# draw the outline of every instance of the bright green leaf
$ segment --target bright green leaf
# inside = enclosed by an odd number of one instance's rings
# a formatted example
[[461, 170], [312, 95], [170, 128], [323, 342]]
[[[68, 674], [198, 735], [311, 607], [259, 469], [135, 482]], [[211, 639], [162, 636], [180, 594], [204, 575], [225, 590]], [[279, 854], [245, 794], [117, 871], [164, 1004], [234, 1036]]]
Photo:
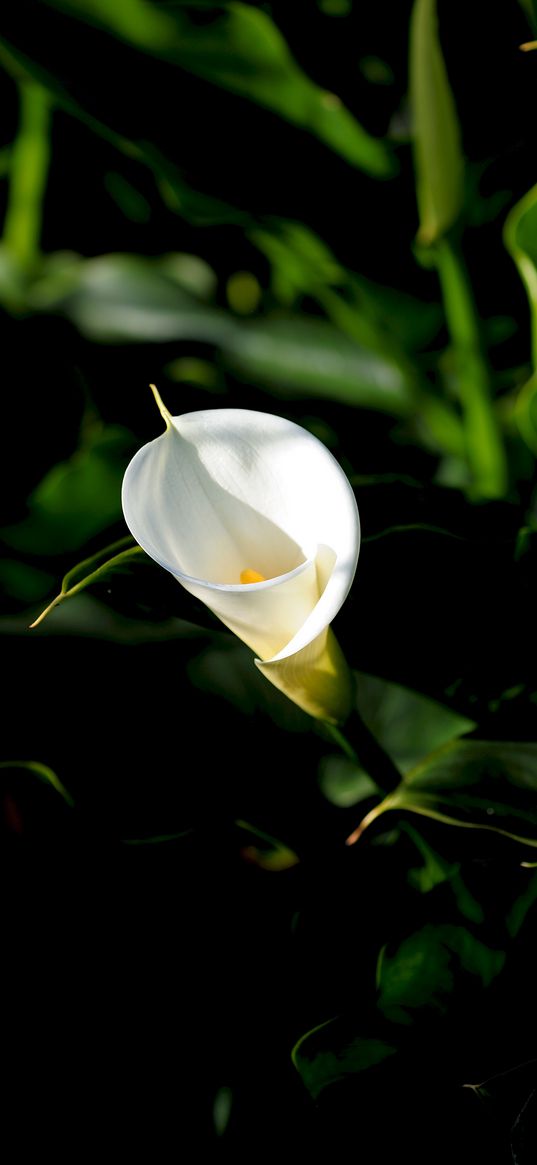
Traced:
[[245, 323], [227, 335], [224, 348], [226, 363], [242, 378], [270, 386], [271, 391], [283, 397], [323, 397], [356, 407], [370, 408], [396, 415], [409, 415], [415, 408], [411, 387], [401, 368], [387, 356], [361, 346], [324, 321], [297, 317], [274, 319]]
[[414, 150], [417, 194], [420, 220], [419, 241], [428, 245], [441, 238], [457, 219], [463, 204], [463, 179], [464, 167], [457, 114], [443, 58], [437, 30], [436, 0], [415, 0], [411, 22], [410, 47], [410, 82], [414, 124]]
[[504, 233], [505, 244], [516, 264], [526, 289], [530, 309], [532, 332], [532, 354], [533, 374], [519, 392], [516, 408], [516, 416], [522, 435], [531, 449], [537, 454], [537, 184], [512, 208], [505, 222]]
[[233, 325], [222, 312], [199, 301], [191, 292], [205, 296], [210, 293], [212, 282], [210, 268], [195, 256], [169, 255], [157, 260], [148, 259], [128, 254], [111, 254], [77, 262], [69, 256], [63, 276], [56, 263], [50, 272], [46, 266], [42, 275], [30, 292], [30, 303], [35, 308], [57, 311], [71, 319], [83, 334], [94, 340], [116, 343], [137, 342], [169, 342], [175, 340], [201, 340], [214, 344], [223, 343], [228, 331]]
[[79, 19], [87, 21], [143, 51], [175, 65], [209, 82], [255, 102], [314, 135], [351, 164], [382, 178], [394, 173], [394, 161], [385, 144], [369, 135], [334, 94], [325, 92], [305, 75], [293, 58], [282, 35], [267, 13], [244, 3], [234, 2], [212, 5], [204, 22], [195, 21], [196, 6], [187, 4], [166, 9], [140, 0], [122, 0], [111, 5], [100, 0], [48, 0], [52, 5]]

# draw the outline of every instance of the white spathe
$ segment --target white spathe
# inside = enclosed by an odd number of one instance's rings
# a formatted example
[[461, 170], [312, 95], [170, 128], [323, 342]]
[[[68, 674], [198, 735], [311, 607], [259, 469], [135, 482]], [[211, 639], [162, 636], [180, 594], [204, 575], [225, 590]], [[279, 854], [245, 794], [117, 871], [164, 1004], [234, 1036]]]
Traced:
[[[212, 409], [171, 417], [154, 390], [167, 430], [138, 451], [126, 470], [121, 496], [127, 526], [144, 550], [212, 611], [257, 654], [256, 665], [278, 688], [313, 715], [336, 724], [346, 718], [353, 698], [350, 674], [330, 627], [351, 586], [356, 569], [360, 540], [359, 516], [353, 491], [341, 467], [320, 441], [297, 424], [275, 415], [240, 409]], [[241, 571], [256, 570], [266, 581], [241, 584]]]

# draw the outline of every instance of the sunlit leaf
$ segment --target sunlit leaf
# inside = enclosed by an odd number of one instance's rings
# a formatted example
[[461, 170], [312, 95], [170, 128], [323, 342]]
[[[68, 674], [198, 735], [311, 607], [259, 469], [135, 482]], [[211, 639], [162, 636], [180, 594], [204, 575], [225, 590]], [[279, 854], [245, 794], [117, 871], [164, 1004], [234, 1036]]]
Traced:
[[372, 350], [361, 347], [326, 322], [297, 317], [265, 320], [248, 323], [228, 334], [225, 344], [226, 361], [233, 371], [245, 379], [270, 386], [271, 391], [285, 397], [326, 397], [352, 406], [370, 408], [398, 415], [408, 415], [414, 408], [412, 389], [403, 371], [390, 358]]
[[364, 1037], [353, 1035], [348, 1022], [338, 1017], [321, 1024], [302, 1036], [293, 1049], [292, 1059], [306, 1087], [315, 1100], [326, 1087], [379, 1065], [396, 1053], [397, 1048], [381, 1039]]
[[[383, 679], [356, 672], [356, 705], [362, 722], [399, 770], [404, 772], [432, 750], [476, 727], [473, 722], [418, 693]], [[324, 758], [319, 777], [322, 791], [329, 801], [342, 808], [357, 804], [378, 791], [370, 775], [366, 774], [355, 758], [333, 756]]]
[[457, 219], [463, 204], [463, 163], [457, 114], [445, 66], [437, 31], [436, 0], [415, 0], [411, 23], [410, 56], [410, 80], [414, 127], [414, 149], [417, 193], [420, 219], [419, 240], [425, 244], [430, 244], [441, 238]]
[[75, 566], [64, 576], [60, 592], [40, 615], [35, 620], [31, 627], [39, 625], [48, 614], [63, 601], [74, 596], [93, 584], [102, 580], [112, 572], [145, 557], [144, 553], [129, 535], [113, 544], [108, 546]]
[[84, 335], [101, 342], [152, 342], [159, 343], [185, 339], [221, 344], [232, 325], [223, 312], [201, 302], [191, 293], [206, 295], [212, 284], [210, 268], [195, 256], [169, 255], [157, 260], [153, 260], [127, 254], [113, 254], [76, 262], [70, 256], [63, 274], [56, 263], [49, 274], [46, 267], [42, 276], [30, 291], [30, 302], [34, 307], [61, 312], [69, 317]]
[[111, 6], [97, 0], [47, 0], [50, 4], [79, 19], [85, 20], [143, 51], [175, 65], [203, 79], [266, 107], [290, 122], [309, 131], [352, 164], [376, 176], [393, 174], [394, 162], [384, 143], [370, 136], [335, 95], [322, 90], [305, 75], [293, 58], [282, 35], [267, 13], [240, 2], [212, 5], [204, 22], [195, 20], [196, 4], [164, 8], [138, 0], [124, 0]]
[[450, 743], [429, 756], [407, 774], [399, 787], [368, 815], [348, 841], [355, 841], [372, 822], [387, 810], [407, 811], [453, 825], [480, 830], [493, 831], [526, 847], [537, 847], [537, 744], [471, 740], [458, 740]]
[[473, 722], [447, 707], [429, 699], [418, 693], [386, 680], [361, 673], [356, 673], [357, 707], [363, 721], [397, 766], [404, 771], [409, 769], [428, 753], [474, 728]]

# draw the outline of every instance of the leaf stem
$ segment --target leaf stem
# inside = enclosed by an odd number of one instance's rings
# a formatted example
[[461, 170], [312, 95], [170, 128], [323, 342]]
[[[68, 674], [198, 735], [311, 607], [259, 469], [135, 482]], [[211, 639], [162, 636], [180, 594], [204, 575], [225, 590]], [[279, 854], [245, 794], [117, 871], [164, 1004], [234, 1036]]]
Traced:
[[507, 468], [505, 451], [491, 396], [490, 371], [483, 351], [479, 320], [467, 272], [461, 252], [451, 236], [445, 236], [434, 247], [435, 262], [441, 286], [447, 323], [455, 354], [458, 392], [463, 414], [466, 443], [466, 454], [476, 492], [482, 497], [495, 498], [504, 496], [507, 484]]
[[19, 128], [11, 153], [9, 195], [3, 230], [3, 241], [5, 247], [19, 267], [26, 275], [31, 273], [39, 256], [43, 203], [50, 158], [50, 98], [40, 85], [22, 80], [19, 84], [20, 104]]

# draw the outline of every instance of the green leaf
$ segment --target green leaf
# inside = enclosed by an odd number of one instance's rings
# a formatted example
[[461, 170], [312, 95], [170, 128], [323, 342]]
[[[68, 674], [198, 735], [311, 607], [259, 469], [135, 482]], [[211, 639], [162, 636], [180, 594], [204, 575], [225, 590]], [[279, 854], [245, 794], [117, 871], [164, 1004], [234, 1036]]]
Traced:
[[437, 32], [436, 0], [415, 0], [411, 21], [410, 40], [410, 84], [414, 123], [414, 151], [418, 205], [420, 218], [419, 241], [428, 246], [442, 237], [459, 216], [464, 199], [463, 183], [464, 165], [461, 149], [459, 125], [454, 101], [448, 79]]
[[130, 565], [134, 562], [145, 559], [145, 554], [129, 535], [108, 546], [75, 566], [64, 576], [60, 592], [45, 609], [34, 621], [31, 625], [33, 629], [40, 624], [52, 610], [65, 600], [74, 596], [93, 584], [102, 580], [114, 571]]
[[222, 343], [233, 324], [222, 311], [208, 306], [193, 294], [205, 297], [212, 287], [211, 270], [198, 257], [176, 254], [153, 260], [127, 254], [110, 254], [87, 260], [77, 260], [69, 256], [62, 267], [58, 259], [44, 267], [43, 275], [32, 287], [28, 300], [34, 309], [56, 311], [70, 318], [84, 335], [100, 342], [123, 343], [151, 342], [160, 343], [186, 339], [195, 341], [200, 340], [214, 344]]
[[379, 1065], [396, 1053], [396, 1047], [380, 1039], [354, 1036], [350, 1033], [347, 1021], [337, 1018], [321, 1024], [311, 1030], [299, 1039], [292, 1052], [292, 1059], [306, 1087], [315, 1100], [326, 1087]]
[[401, 831], [411, 838], [421, 857], [423, 864], [408, 871], [408, 882], [422, 893], [429, 893], [439, 885], [448, 882], [452, 891], [459, 912], [472, 922], [481, 923], [484, 918], [483, 909], [468, 889], [463, 879], [460, 864], [449, 861], [441, 854], [432, 848], [430, 844], [410, 822], [406, 821], [401, 824]]
[[521, 434], [533, 452], [537, 453], [537, 184], [512, 208], [505, 222], [504, 231], [505, 244], [515, 262], [526, 289], [530, 308], [532, 335], [532, 356], [533, 374], [523, 386], [518, 395], [515, 414]]
[[386, 680], [356, 672], [357, 707], [363, 722], [397, 766], [404, 771], [408, 770], [427, 754], [459, 736], [472, 730], [476, 724], [452, 710], [412, 690]]
[[388, 176], [394, 172], [394, 161], [385, 144], [369, 135], [334, 94], [323, 91], [304, 74], [293, 58], [282, 35], [267, 13], [243, 3], [235, 2], [210, 5], [203, 23], [196, 19], [196, 4], [188, 4], [166, 9], [138, 0], [126, 0], [110, 5], [99, 0], [47, 0], [52, 5], [80, 20], [84, 20], [139, 49], [269, 109], [291, 123], [310, 132], [351, 164], [377, 177]]
[[225, 360], [229, 367], [242, 378], [269, 386], [272, 392], [283, 397], [323, 397], [356, 407], [370, 408], [398, 416], [408, 415], [414, 411], [415, 405], [411, 387], [403, 371], [390, 357], [361, 346], [324, 321], [296, 317], [264, 320], [242, 324], [226, 336], [224, 347]]
[[534, 30], [537, 34], [537, 0], [520, 0], [521, 5], [525, 11], [531, 24], [532, 24]]
[[75, 551], [90, 539], [121, 518], [121, 484], [126, 465], [134, 450], [134, 438], [126, 429], [116, 426], [95, 425], [87, 435], [83, 447], [74, 454], [70, 460], [55, 465], [41, 481], [28, 500], [29, 513], [20, 523], [4, 528], [1, 532], [2, 538], [10, 547], [36, 555], [51, 555]]
[[60, 795], [67, 805], [71, 807], [75, 804], [71, 795], [66, 789], [56, 774], [49, 766], [37, 761], [16, 761], [0, 761], [0, 770], [6, 771], [17, 770], [21, 770], [30, 773], [38, 779], [43, 784], [51, 788]]
[[407, 811], [446, 823], [479, 830], [493, 831], [526, 847], [537, 847], [537, 744], [471, 740], [459, 740], [447, 744], [410, 771], [398, 788], [367, 816], [349, 840], [350, 845], [378, 817], [387, 810]]
[[347, 808], [369, 798], [379, 794], [379, 789], [369, 774], [355, 761], [348, 757], [335, 754], [321, 758], [319, 769], [319, 783], [322, 793], [330, 803], [340, 808]]
[[505, 961], [505, 952], [491, 949], [478, 940], [467, 928], [453, 925], [429, 925], [404, 940], [392, 955], [383, 950], [378, 968], [379, 1008], [395, 1023], [410, 1023], [414, 1010], [423, 1008], [444, 1013], [462, 971], [479, 980], [486, 988], [502, 969]]

